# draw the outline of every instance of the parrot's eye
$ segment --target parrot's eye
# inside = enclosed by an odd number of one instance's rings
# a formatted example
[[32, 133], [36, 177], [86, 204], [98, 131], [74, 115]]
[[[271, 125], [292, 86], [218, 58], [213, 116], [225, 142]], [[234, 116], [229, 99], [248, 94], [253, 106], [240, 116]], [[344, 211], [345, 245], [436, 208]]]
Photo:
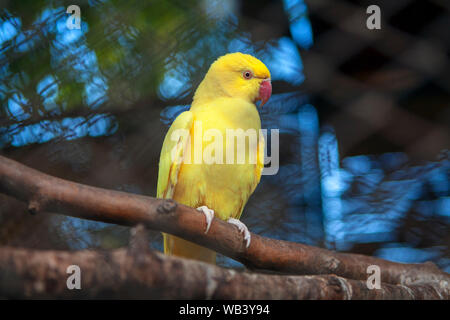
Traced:
[[253, 76], [252, 72], [248, 70], [243, 72], [243, 77], [246, 79], [251, 79]]

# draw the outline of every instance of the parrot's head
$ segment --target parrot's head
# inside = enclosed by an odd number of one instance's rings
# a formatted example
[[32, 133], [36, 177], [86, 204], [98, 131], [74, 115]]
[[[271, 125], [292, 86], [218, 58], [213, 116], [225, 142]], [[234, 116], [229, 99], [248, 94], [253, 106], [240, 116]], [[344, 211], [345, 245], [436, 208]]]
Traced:
[[244, 99], [254, 103], [261, 100], [261, 107], [268, 101], [272, 93], [271, 76], [267, 67], [258, 59], [250, 55], [237, 52], [233, 53], [227, 54], [219, 58], [211, 65], [209, 70], [196, 92], [194, 98], [194, 102], [205, 97], [210, 99], [223, 96], [236, 97]]

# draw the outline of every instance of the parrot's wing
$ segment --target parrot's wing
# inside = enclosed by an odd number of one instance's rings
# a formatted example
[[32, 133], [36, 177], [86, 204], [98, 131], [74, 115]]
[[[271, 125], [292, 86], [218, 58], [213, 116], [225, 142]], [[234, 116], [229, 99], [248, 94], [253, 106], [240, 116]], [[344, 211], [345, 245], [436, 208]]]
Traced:
[[180, 114], [174, 121], [165, 137], [160, 157], [159, 168], [157, 191], [157, 198], [172, 198], [177, 181], [183, 158], [189, 139], [189, 135], [193, 122], [193, 112], [187, 111]]

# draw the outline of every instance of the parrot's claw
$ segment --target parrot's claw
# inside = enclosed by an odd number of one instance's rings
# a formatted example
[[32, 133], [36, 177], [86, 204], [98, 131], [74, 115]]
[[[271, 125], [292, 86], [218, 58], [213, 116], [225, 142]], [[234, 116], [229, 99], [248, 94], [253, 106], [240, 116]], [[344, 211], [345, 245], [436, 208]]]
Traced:
[[236, 226], [238, 226], [237, 227], [241, 233], [244, 233], [244, 240], [246, 243], [246, 247], [247, 249], [250, 245], [251, 240], [251, 236], [249, 231], [246, 225], [239, 220], [237, 219], [231, 218], [227, 220], [227, 222]]
[[197, 210], [201, 212], [205, 215], [207, 227], [206, 228], [205, 234], [207, 234], [210, 228], [212, 221], [214, 217], [214, 210], [210, 209], [206, 206], [202, 206], [197, 208]]

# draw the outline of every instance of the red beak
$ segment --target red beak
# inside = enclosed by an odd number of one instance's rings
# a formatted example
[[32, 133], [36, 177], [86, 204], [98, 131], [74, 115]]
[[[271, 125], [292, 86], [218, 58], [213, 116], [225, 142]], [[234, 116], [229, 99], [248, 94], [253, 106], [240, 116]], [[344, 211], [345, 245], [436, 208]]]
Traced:
[[261, 101], [260, 107], [261, 107], [268, 101], [271, 96], [272, 90], [271, 80], [270, 79], [266, 79], [261, 82], [259, 91], [259, 95], [257, 99]]

